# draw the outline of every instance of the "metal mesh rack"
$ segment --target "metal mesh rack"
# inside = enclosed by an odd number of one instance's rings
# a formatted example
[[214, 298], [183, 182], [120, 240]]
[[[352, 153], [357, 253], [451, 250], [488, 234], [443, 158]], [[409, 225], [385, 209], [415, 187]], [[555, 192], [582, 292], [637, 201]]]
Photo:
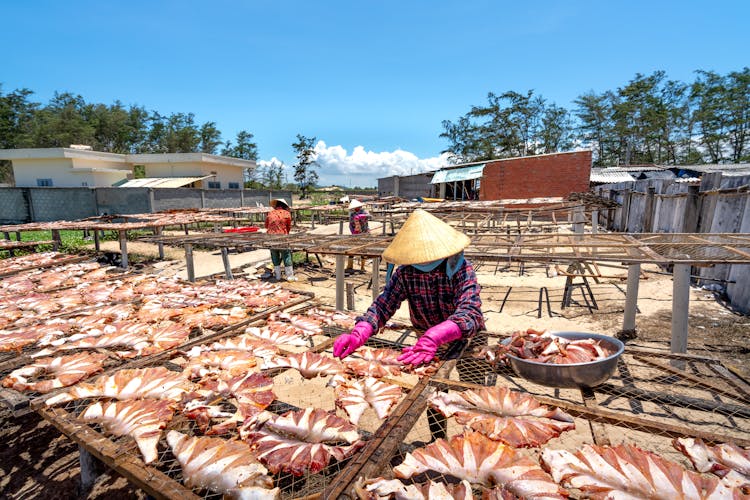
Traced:
[[[329, 377], [304, 378], [294, 369], [277, 369], [260, 371], [274, 381], [273, 390], [277, 399], [266, 409], [280, 416], [288, 411], [312, 407], [335, 413], [344, 418], [346, 414], [336, 407], [334, 390], [326, 385]], [[194, 436], [202, 435], [194, 423], [178, 413], [167, 425], [160, 440], [158, 460], [149, 466], [142, 465], [143, 473], [134, 478], [136, 483], [150, 493], [159, 493], [158, 497], [171, 498], [176, 497], [158, 490], [165, 480], [174, 482], [167, 491], [189, 490], [189, 498], [213, 499], [221, 496], [209, 491], [184, 487], [181, 467], [165, 442], [164, 436], [167, 430], [176, 430]], [[283, 498], [304, 498], [318, 495], [335, 480], [358, 455], [361, 451], [342, 461], [332, 460], [322, 471], [295, 476], [288, 473], [273, 474], [274, 485], [279, 487]], [[69, 402], [61, 408], [41, 409], [41, 414], [66, 433], [73, 433], [74, 437], [93, 436], [99, 439], [107, 439], [99, 426], [85, 424], [75, 418], [94, 400]], [[356, 426], [366, 444], [384, 424], [373, 411], [367, 410]], [[130, 438], [111, 438], [118, 454], [127, 458], [127, 463], [140, 463], [140, 453]], [[412, 374], [402, 374], [385, 379], [403, 388], [402, 401], [409, 399], [409, 389], [419, 382], [419, 377]], [[179, 351], [171, 351], [173, 358], [168, 358], [166, 354], [147, 363], [139, 363], [139, 366], [165, 366], [172, 370], [179, 370], [176, 357], [182, 356]], [[327, 338], [308, 350], [312, 352], [325, 352], [329, 357], [333, 338]], [[370, 347], [392, 346], [393, 342], [386, 339], [373, 338]], [[242, 333], [241, 329], [221, 336], [225, 338]], [[221, 437], [232, 439], [238, 438], [234, 430], [230, 435]], [[86, 449], [89, 445], [85, 440], [81, 443]], [[260, 326], [263, 322], [256, 322], [252, 326]], [[285, 349], [281, 353], [290, 353]]]
[[[518, 376], [504, 364], [494, 366], [466, 352], [456, 363], [453, 371], [436, 374], [429, 380], [393, 432], [392, 441], [384, 449], [369, 455], [357, 469], [329, 491], [352, 498], [355, 486], [361, 486], [363, 480], [381, 477], [394, 478], [393, 468], [402, 463], [408, 453], [433, 441], [437, 429], [427, 406], [428, 399], [439, 391], [453, 392], [492, 386], [501, 386], [534, 396], [541, 404], [561, 409], [573, 417], [576, 429], [565, 431], [540, 447], [517, 449], [518, 454], [538, 462], [541, 448], [560, 449], [574, 451], [586, 444], [609, 445], [631, 443], [682, 465], [688, 470], [694, 470], [688, 459], [674, 447], [673, 440], [679, 437], [694, 437], [713, 444], [730, 442], [746, 448], [750, 445], [750, 385], [725, 368], [720, 361], [709, 358], [638, 348], [626, 348], [615, 374], [605, 383], [592, 389], [551, 388], [533, 383]], [[429, 473], [402, 482], [406, 485], [430, 480], [457, 483], [457, 478], [449, 474]], [[466, 429], [453, 418], [446, 418], [446, 438], [461, 434]], [[481, 495], [481, 490], [475, 487], [475, 495]]]

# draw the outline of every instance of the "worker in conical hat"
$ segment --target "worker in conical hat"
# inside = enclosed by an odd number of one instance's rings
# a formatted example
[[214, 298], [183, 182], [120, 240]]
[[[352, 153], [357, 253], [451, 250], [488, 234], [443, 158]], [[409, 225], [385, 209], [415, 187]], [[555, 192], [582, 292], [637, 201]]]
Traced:
[[[266, 215], [265, 225], [267, 234], [289, 234], [291, 229], [292, 221], [289, 206], [285, 199], [280, 198], [270, 200], [270, 206], [275, 209]], [[298, 279], [294, 276], [293, 267], [292, 252], [288, 249], [270, 249], [272, 263], [274, 267], [274, 276], [277, 281], [281, 281], [281, 265], [284, 264], [284, 268], [285, 276], [287, 281], [295, 281]]]
[[472, 264], [464, 258], [463, 251], [470, 243], [470, 238], [426, 211], [419, 209], [414, 211], [383, 253], [383, 259], [399, 266], [382, 292], [363, 315], [357, 317], [355, 327], [350, 333], [340, 335], [334, 343], [334, 356], [344, 358], [362, 346], [373, 333], [379, 331], [399, 308], [404, 299], [408, 301], [411, 321], [415, 328], [424, 332], [413, 346], [405, 347], [398, 359], [405, 364], [419, 365], [431, 361], [442, 344], [470, 337], [485, 326], [481, 308], [480, 289]]
[[[364, 208], [363, 203], [356, 199], [353, 199], [349, 204], [349, 228], [352, 235], [369, 233], [369, 222], [370, 215]], [[354, 256], [348, 256], [347, 265], [346, 269], [353, 269]], [[360, 270], [364, 272], [365, 258], [360, 258]]]

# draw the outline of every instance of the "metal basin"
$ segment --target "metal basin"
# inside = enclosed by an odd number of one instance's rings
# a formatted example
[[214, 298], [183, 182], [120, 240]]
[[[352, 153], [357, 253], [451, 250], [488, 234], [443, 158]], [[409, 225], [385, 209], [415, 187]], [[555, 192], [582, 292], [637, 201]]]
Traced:
[[[624, 344], [616, 338], [599, 334], [580, 332], [551, 332], [556, 336], [571, 340], [590, 339], [599, 340], [601, 344], [614, 352], [611, 356], [588, 363], [564, 364], [550, 364], [526, 360], [510, 354], [506, 355], [514, 372], [518, 375], [533, 382], [547, 386], [564, 388], [585, 387], [593, 387], [602, 383], [609, 379], [616, 369], [618, 360], [624, 350]], [[507, 344], [511, 339], [504, 339], [503, 344]]]

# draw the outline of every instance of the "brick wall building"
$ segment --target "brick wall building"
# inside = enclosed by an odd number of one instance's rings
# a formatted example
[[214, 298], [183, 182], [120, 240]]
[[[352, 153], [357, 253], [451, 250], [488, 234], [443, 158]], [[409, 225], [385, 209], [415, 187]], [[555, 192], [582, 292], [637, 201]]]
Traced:
[[479, 200], [522, 199], [545, 197], [566, 197], [571, 193], [588, 191], [591, 173], [592, 151], [579, 151], [575, 152], [560, 153], [486, 161], [481, 179]]

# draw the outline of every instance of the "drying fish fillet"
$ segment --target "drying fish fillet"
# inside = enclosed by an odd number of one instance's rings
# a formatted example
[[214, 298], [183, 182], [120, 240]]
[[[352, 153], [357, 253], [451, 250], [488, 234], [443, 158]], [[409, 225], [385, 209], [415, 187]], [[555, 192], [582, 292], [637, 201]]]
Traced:
[[397, 350], [385, 348], [373, 349], [367, 348], [363, 348], [356, 351], [353, 358], [347, 360], [345, 364], [348, 372], [357, 376], [369, 376], [379, 378], [390, 376], [399, 376], [403, 372], [410, 372], [421, 376], [435, 372], [438, 365], [434, 362], [415, 368], [410, 365], [405, 365], [396, 359], [403, 353]]
[[98, 402], [88, 407], [83, 413], [80, 418], [85, 421], [90, 421], [101, 423], [105, 431], [116, 436], [128, 435], [134, 438], [144, 458], [144, 463], [149, 464], [157, 458], [157, 445], [160, 437], [161, 431], [172, 418], [173, 414], [172, 401], [140, 400], [120, 401], [102, 404]]
[[522, 498], [536, 498], [561, 499], [568, 496], [535, 461], [523, 455], [517, 450], [502, 443], [488, 439], [480, 433], [471, 432], [455, 436], [449, 441], [439, 439], [423, 448], [407, 454], [402, 464], [393, 469], [397, 478], [406, 479], [426, 471], [432, 471], [467, 480], [471, 483], [489, 487], [499, 486]]
[[267, 469], [259, 463], [252, 453], [249, 446], [242, 442], [206, 437], [191, 437], [176, 431], [168, 431], [167, 441], [182, 468], [185, 483], [188, 487], [207, 488], [215, 492], [223, 494], [229, 499], [277, 499], [279, 494], [279, 488], [273, 488], [273, 481], [267, 474]]
[[673, 446], [689, 458], [696, 470], [700, 472], [710, 472], [724, 478], [724, 482], [738, 487], [742, 486], [750, 488], [750, 450], [742, 448], [731, 443], [725, 443], [714, 446], [708, 446], [701, 439], [689, 438], [678, 438], [673, 441]]
[[238, 351], [224, 350], [222, 351], [210, 351], [202, 353], [190, 359], [184, 369], [184, 373], [188, 378], [203, 377], [209, 374], [216, 373], [225, 372], [231, 376], [242, 375], [246, 374], [252, 369], [257, 366], [257, 361], [255, 357], [252, 353], [245, 351]]
[[[201, 388], [197, 392], [186, 395], [183, 401], [186, 407], [185, 413], [189, 418], [194, 419], [207, 434], [222, 434], [234, 429], [238, 423], [247, 422], [269, 406], [275, 400], [275, 395], [272, 390], [273, 386], [273, 380], [261, 374], [256, 373], [225, 379], [207, 378], [198, 382]], [[217, 398], [233, 403], [237, 410], [233, 414], [223, 411], [215, 405]], [[208, 429], [212, 419], [227, 418], [220, 423]]]
[[268, 317], [269, 321], [277, 321], [286, 322], [290, 324], [301, 331], [301, 334], [305, 337], [309, 337], [322, 334], [322, 328], [320, 322], [305, 316], [291, 314], [283, 312], [281, 313], [273, 314]]
[[317, 353], [309, 352], [305, 352], [279, 357], [275, 357], [270, 360], [266, 360], [264, 364], [264, 368], [269, 369], [282, 367], [287, 368], [293, 368], [299, 371], [302, 376], [309, 379], [319, 376], [332, 375], [343, 373], [343, 366], [340, 361]]
[[54, 320], [49, 324], [31, 327], [26, 327], [19, 330], [5, 331], [0, 331], [0, 352], [19, 350], [28, 345], [34, 344], [38, 340], [46, 336], [57, 336], [64, 335], [71, 327], [63, 323], [58, 320]]
[[364, 411], [369, 407], [373, 408], [379, 419], [384, 419], [390, 414], [391, 410], [401, 397], [402, 392], [401, 387], [383, 382], [371, 377], [362, 380], [356, 379], [350, 379], [337, 375], [332, 378], [328, 385], [335, 387], [336, 401], [337, 407], [344, 409], [353, 425], [357, 425]]
[[327, 311], [320, 309], [314, 308], [305, 312], [305, 315], [309, 317], [320, 321], [329, 326], [338, 326], [342, 328], [349, 329], [355, 327], [355, 319], [356, 315], [352, 315], [336, 311]]
[[288, 327], [287, 330], [272, 330], [267, 327], [260, 328], [254, 327], [246, 328], [246, 333], [248, 333], [275, 345], [308, 346], [308, 342], [303, 337], [296, 333], [294, 333], [295, 329], [292, 327]]
[[585, 445], [574, 453], [563, 450], [544, 449], [541, 456], [543, 465], [550, 471], [555, 480], [567, 487], [580, 489], [591, 498], [652, 498], [675, 499], [727, 499], [738, 498], [737, 493], [714, 477], [704, 476], [694, 472], [685, 470], [681, 465], [632, 445], [623, 444], [611, 447], [602, 447], [594, 445]]
[[278, 348], [272, 343], [260, 340], [256, 336], [249, 334], [243, 334], [238, 336], [224, 339], [215, 342], [206, 348], [206, 350], [216, 351], [223, 350], [239, 350], [251, 352], [254, 356], [267, 359], [278, 353]]
[[[108, 355], [97, 353], [79, 353], [73, 355], [43, 358], [38, 359], [33, 363], [13, 371], [2, 382], [3, 386], [19, 391], [31, 391], [41, 393], [46, 393], [54, 389], [72, 385], [89, 376], [102, 370], [104, 361]], [[32, 383], [29, 379], [42, 377], [43, 376], [54, 377]]]
[[240, 431], [244, 440], [251, 444], [258, 457], [269, 469], [273, 474], [283, 471], [299, 476], [308, 471], [315, 473], [326, 467], [332, 457], [340, 461], [350, 456], [364, 444], [355, 426], [344, 419], [321, 409], [308, 408], [303, 410], [288, 412], [281, 416], [265, 412], [259, 416], [254, 424]]
[[573, 418], [558, 408], [551, 410], [541, 405], [533, 396], [503, 387], [484, 387], [480, 389], [449, 393], [437, 392], [430, 400], [430, 405], [447, 417], [455, 416], [458, 423], [481, 433], [492, 439], [499, 440], [513, 447], [535, 447], [540, 446], [561, 433], [575, 428]]
[[124, 369], [107, 376], [100, 376], [91, 383], [81, 383], [67, 392], [62, 393], [47, 400], [45, 405], [50, 406], [60, 403], [88, 397], [107, 397], [121, 400], [140, 399], [166, 399], [176, 401], [180, 399], [182, 394], [191, 388], [191, 383], [180, 373], [171, 371], [163, 367], [140, 369]]
[[406, 485], [397, 479], [389, 480], [377, 478], [367, 481], [361, 485], [355, 485], [355, 490], [361, 500], [473, 500], [472, 487], [468, 481], [463, 480], [458, 484], [448, 484], [441, 482], [428, 481], [427, 483]]

